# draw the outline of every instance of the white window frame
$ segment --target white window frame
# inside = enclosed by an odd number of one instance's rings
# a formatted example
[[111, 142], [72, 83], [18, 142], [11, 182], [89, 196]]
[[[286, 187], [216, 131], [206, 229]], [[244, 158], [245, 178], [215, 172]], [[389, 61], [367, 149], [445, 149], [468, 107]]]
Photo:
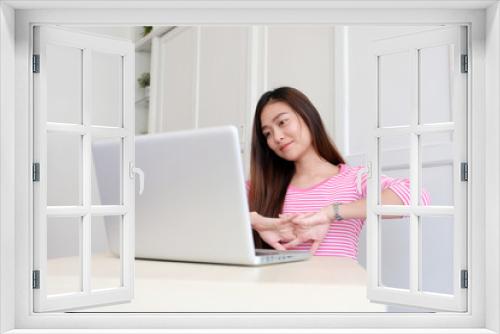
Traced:
[[[21, 1], [12, 0], [0, 2], [0, 223], [0, 333], [47, 333], [47, 328], [66, 333], [112, 333], [111, 328], [131, 328], [128, 333], [152, 333], [154, 328], [190, 328], [189, 333], [227, 332], [264, 333], [275, 332], [316, 333], [500, 333], [499, 223], [500, 217], [499, 149], [500, 139], [500, 95], [500, 11], [497, 1], [375, 1], [259, 1], [236, 0], [232, 1], [106, 1]], [[470, 54], [472, 59], [468, 122], [470, 152], [469, 229], [471, 237], [468, 242], [470, 264], [468, 313], [404, 314], [327, 313], [295, 314], [229, 314], [70, 314], [60, 313], [32, 314], [32, 292], [30, 282], [32, 203], [30, 173], [30, 143], [32, 139], [30, 63], [30, 27], [34, 24], [86, 24], [141, 25], [152, 22], [159, 25], [226, 24], [317, 23], [352, 24], [364, 23], [377, 24], [468, 24], [471, 29]], [[187, 331], [164, 329], [156, 332], [170, 333]], [[220, 330], [225, 327], [246, 329]], [[255, 329], [248, 329], [249, 323]]]
[[[466, 226], [467, 220], [467, 182], [460, 181], [460, 164], [467, 161], [468, 152], [466, 127], [467, 123], [467, 74], [461, 72], [461, 55], [467, 54], [467, 32], [464, 26], [439, 28], [424, 32], [391, 38], [373, 43], [372, 51], [376, 58], [377, 104], [372, 112], [371, 118], [374, 129], [370, 142], [370, 156], [367, 186], [367, 245], [368, 299], [375, 301], [416, 306], [438, 310], [467, 311], [467, 302], [468, 290], [461, 287], [461, 270], [467, 270]], [[425, 279], [422, 270], [422, 255], [420, 249], [422, 223], [419, 219], [427, 217], [443, 216], [453, 217], [453, 264], [451, 286], [453, 291], [449, 294], [434, 293], [422, 290], [422, 280]], [[422, 69], [419, 64], [419, 52], [425, 48], [447, 45], [450, 55], [450, 85], [453, 98], [450, 103], [452, 112], [451, 121], [438, 123], [421, 123], [419, 106], [420, 92], [419, 74]], [[422, 135], [444, 133], [452, 134], [453, 141], [449, 148], [453, 153], [450, 159], [453, 167], [453, 204], [446, 206], [421, 206], [420, 195], [422, 190], [423, 162], [418, 160], [422, 158], [425, 147], [421, 142]], [[407, 220], [409, 231], [409, 244], [408, 269], [409, 273], [408, 290], [384, 285], [382, 281], [381, 262], [381, 229], [383, 225], [382, 215], [403, 214]], [[407, 55], [410, 67], [409, 82], [410, 92], [409, 125], [388, 126], [381, 124], [383, 113], [380, 90], [384, 73], [380, 65], [383, 56], [396, 55]], [[408, 140], [405, 163], [409, 163], [410, 199], [409, 205], [381, 205], [380, 187], [382, 168], [384, 162], [382, 141], [395, 135], [401, 140]]]
[[[79, 253], [81, 270], [80, 276], [81, 284], [81, 291], [58, 295], [49, 293], [47, 287], [42, 284], [34, 292], [34, 310], [64, 310], [70, 307], [92, 306], [114, 302], [130, 301], [133, 297], [134, 275], [134, 231], [135, 211], [133, 170], [135, 125], [133, 105], [133, 96], [126, 93], [133, 90], [134, 84], [133, 70], [135, 65], [135, 49], [132, 43], [89, 35], [56, 28], [39, 27], [34, 52], [40, 56], [40, 68], [47, 68], [47, 46], [56, 43], [82, 50], [81, 62], [84, 68], [82, 78], [82, 119], [81, 124], [48, 121], [47, 98], [47, 71], [41, 71], [34, 79], [33, 87], [35, 94], [34, 110], [36, 115], [33, 119], [34, 129], [34, 160], [40, 164], [40, 181], [33, 186], [34, 200], [33, 206], [35, 221], [39, 222], [34, 229], [34, 245], [33, 268], [39, 268], [41, 282], [47, 281], [47, 232], [49, 218], [65, 216], [81, 219], [79, 240], [82, 246]], [[49, 148], [47, 139], [49, 133], [81, 135], [82, 201], [80, 205], [70, 206], [47, 206], [47, 170], [48, 165], [47, 156]], [[93, 55], [96, 51], [121, 57], [123, 81], [122, 98], [123, 108], [121, 112], [122, 124], [113, 127], [98, 125], [92, 122], [92, 112], [88, 105], [92, 100], [92, 69]], [[119, 217], [121, 250], [119, 255], [121, 286], [98, 290], [92, 290], [92, 275], [91, 268], [92, 248], [91, 233], [93, 216], [110, 216]], [[92, 149], [92, 141], [107, 138], [120, 139], [120, 154], [121, 178], [120, 185], [122, 201], [116, 205], [94, 205], [91, 197]]]

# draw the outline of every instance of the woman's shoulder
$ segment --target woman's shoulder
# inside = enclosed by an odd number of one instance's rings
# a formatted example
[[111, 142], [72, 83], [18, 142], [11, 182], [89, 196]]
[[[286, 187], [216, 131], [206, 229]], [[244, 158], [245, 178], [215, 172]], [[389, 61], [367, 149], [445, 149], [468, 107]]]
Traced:
[[355, 187], [358, 196], [362, 194], [363, 185], [366, 180], [367, 169], [366, 166], [360, 165], [355, 166], [351, 166], [347, 164], [342, 164], [341, 167], [342, 176], [337, 180], [342, 182], [344, 185], [348, 185], [351, 187]]
[[341, 180], [349, 184], [355, 184], [359, 186], [360, 182], [363, 182], [363, 176], [367, 174], [367, 170], [366, 166], [360, 165], [352, 166], [348, 164], [339, 164], [340, 169], [339, 174], [335, 178], [337, 182]]
[[346, 163], [342, 163], [338, 165], [340, 169], [339, 172], [339, 174], [356, 174], [361, 171], [364, 171], [366, 168], [366, 166], [360, 165], [352, 166]]

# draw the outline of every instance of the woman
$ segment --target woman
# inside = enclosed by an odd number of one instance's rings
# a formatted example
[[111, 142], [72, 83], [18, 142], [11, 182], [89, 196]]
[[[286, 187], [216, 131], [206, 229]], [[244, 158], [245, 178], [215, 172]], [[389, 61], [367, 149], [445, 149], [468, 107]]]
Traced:
[[[304, 250], [309, 249], [314, 255], [343, 256], [357, 259], [359, 235], [366, 217], [366, 175], [363, 167], [353, 167], [346, 165], [343, 158], [327, 134], [317, 110], [305, 95], [296, 89], [288, 87], [280, 87], [262, 95], [257, 105], [253, 125], [250, 176], [248, 191], [252, 225], [253, 229], [258, 232], [257, 246], [261, 246], [261, 240], [265, 241], [268, 245], [279, 250], [292, 249]], [[382, 191], [381, 196], [382, 204], [409, 205], [409, 179], [394, 179], [383, 176], [381, 180]], [[422, 200], [425, 206], [429, 203], [428, 194], [423, 190]]]

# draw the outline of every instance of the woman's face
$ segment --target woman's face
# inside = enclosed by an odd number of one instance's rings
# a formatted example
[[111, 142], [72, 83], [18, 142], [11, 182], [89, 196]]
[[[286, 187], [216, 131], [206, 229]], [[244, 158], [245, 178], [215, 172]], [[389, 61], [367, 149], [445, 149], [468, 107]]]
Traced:
[[280, 101], [268, 103], [264, 108], [261, 114], [261, 130], [267, 141], [268, 146], [280, 157], [289, 161], [295, 161], [299, 159], [309, 150], [312, 149], [311, 143], [311, 135], [307, 126], [301, 117], [287, 104]]

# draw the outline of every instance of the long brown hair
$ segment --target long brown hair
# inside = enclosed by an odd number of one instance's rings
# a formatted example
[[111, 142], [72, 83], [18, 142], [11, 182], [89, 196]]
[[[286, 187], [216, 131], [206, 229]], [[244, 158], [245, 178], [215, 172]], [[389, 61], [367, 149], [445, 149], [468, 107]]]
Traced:
[[[266, 139], [262, 132], [261, 115], [265, 106], [278, 101], [286, 103], [301, 117], [311, 133], [312, 146], [321, 157], [335, 165], [345, 162], [332, 140], [328, 136], [318, 111], [305, 95], [297, 89], [289, 87], [280, 87], [263, 94], [257, 104], [253, 123], [250, 170], [249, 205], [250, 211], [254, 211], [266, 217], [277, 217], [282, 210], [287, 189], [290, 182], [295, 172], [295, 165], [293, 161], [288, 161], [278, 156], [269, 147]], [[257, 247], [263, 247], [262, 241], [256, 232], [254, 237]]]

